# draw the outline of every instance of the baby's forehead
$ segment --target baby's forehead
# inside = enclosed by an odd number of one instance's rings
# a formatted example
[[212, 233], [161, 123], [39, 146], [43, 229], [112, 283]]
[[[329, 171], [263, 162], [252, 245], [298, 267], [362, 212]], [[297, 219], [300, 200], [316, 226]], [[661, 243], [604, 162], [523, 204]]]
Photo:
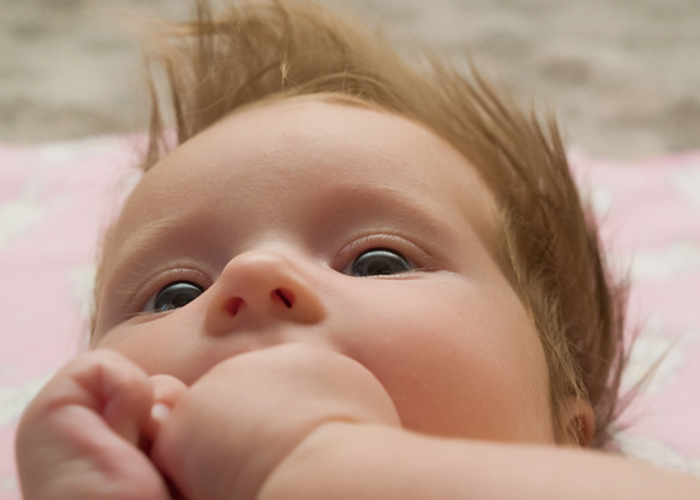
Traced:
[[420, 124], [382, 110], [335, 101], [334, 96], [314, 97], [307, 96], [274, 101], [250, 107], [226, 118], [182, 145], [145, 173], [130, 197], [108, 240], [108, 246], [119, 247], [137, 227], [144, 232], [165, 225], [178, 225], [177, 213], [192, 210], [204, 218], [208, 212], [231, 210], [237, 219], [242, 213], [253, 222], [263, 223], [266, 215], [275, 216], [280, 224], [286, 220], [273, 210], [287, 203], [299, 205], [318, 203], [317, 213], [308, 216], [322, 218], [325, 205], [342, 204], [346, 207], [388, 204], [404, 204], [409, 212], [412, 204], [423, 208], [437, 218], [449, 218], [457, 212], [465, 212], [482, 233], [491, 232], [493, 224], [493, 199], [473, 166], [444, 140]]

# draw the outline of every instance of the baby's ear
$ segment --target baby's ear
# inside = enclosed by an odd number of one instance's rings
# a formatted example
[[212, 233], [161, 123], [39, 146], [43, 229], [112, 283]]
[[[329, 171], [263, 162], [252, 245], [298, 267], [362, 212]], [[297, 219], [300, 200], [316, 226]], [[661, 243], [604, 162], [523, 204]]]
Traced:
[[595, 430], [595, 417], [593, 411], [589, 402], [576, 396], [568, 396], [560, 406], [560, 419], [564, 432], [564, 437], [566, 444], [585, 448], [589, 446], [592, 440]]

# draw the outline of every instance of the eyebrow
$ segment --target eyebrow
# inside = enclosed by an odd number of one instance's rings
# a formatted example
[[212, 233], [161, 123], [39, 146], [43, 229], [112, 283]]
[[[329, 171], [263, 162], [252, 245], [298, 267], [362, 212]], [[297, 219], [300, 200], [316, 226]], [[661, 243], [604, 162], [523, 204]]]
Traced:
[[193, 225], [192, 217], [178, 218], [170, 216], [154, 220], [144, 224], [122, 237], [121, 241], [117, 241], [119, 234], [115, 231], [110, 235], [109, 252], [105, 252], [105, 256], [112, 252], [111, 257], [115, 264], [111, 268], [122, 269], [126, 268], [136, 272], [141, 272], [136, 265], [143, 261], [143, 255], [149, 255], [153, 248], [173, 240], [172, 236], [176, 229], [181, 230], [183, 226]]
[[368, 188], [366, 185], [354, 186], [350, 184], [346, 186], [338, 186], [330, 199], [321, 198], [319, 206], [331, 206], [335, 208], [327, 212], [319, 211], [316, 222], [331, 233], [337, 225], [339, 216], [343, 218], [346, 224], [363, 221], [369, 217], [374, 217], [385, 221], [389, 219], [400, 226], [410, 225], [419, 229], [411, 233], [418, 232], [427, 236], [430, 240], [449, 243], [457, 240], [460, 231], [465, 231], [465, 227], [454, 227], [447, 222], [442, 210], [437, 207], [415, 197], [414, 193], [386, 185], [375, 185]]

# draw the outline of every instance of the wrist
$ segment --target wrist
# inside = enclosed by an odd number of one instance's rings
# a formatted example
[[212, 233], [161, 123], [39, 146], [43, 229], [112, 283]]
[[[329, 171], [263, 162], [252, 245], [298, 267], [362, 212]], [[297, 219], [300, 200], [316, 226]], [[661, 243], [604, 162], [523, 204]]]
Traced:
[[[374, 467], [373, 463], [388, 460], [387, 440], [399, 439], [400, 435], [407, 432], [400, 428], [383, 424], [340, 421], [331, 421], [318, 426], [301, 441], [277, 466], [267, 477], [259, 491], [257, 500], [274, 500], [292, 498], [329, 498], [329, 494], [338, 489], [343, 490], [343, 486], [337, 482], [339, 476], [345, 476], [341, 480], [351, 482], [361, 481], [363, 476], [362, 469]], [[357, 491], [356, 487], [349, 487], [344, 491]]]

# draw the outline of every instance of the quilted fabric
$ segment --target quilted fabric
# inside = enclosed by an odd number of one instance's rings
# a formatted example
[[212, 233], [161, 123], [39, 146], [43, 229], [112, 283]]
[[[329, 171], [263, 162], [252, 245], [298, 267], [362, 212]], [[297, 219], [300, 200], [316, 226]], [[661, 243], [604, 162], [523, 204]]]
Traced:
[[[73, 142], [21, 147], [0, 145], [0, 391], [0, 500], [19, 499], [13, 457], [13, 437], [21, 410], [47, 379], [84, 345], [99, 236], [116, 213], [122, 198], [139, 176], [132, 165], [142, 137], [101, 137]], [[643, 388], [623, 420], [629, 427], [619, 434], [622, 448], [627, 453], [685, 471], [700, 473], [700, 391], [696, 382], [700, 380], [700, 151], [630, 164], [594, 159], [572, 151], [572, 164], [583, 191], [589, 194], [603, 220], [603, 236], [618, 270], [630, 269], [633, 287], [629, 318], [641, 331], [624, 381], [629, 388], [664, 354], [653, 378]]]

